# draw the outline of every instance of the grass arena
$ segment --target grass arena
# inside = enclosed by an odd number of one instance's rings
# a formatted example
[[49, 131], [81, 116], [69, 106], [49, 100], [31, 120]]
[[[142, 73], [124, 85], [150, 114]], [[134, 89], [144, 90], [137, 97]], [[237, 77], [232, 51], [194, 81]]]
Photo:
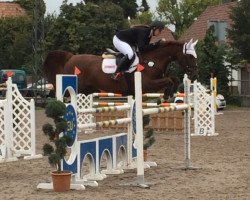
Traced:
[[[126, 173], [117, 175], [109, 175], [105, 180], [98, 181], [99, 187], [88, 187], [82, 191], [72, 191], [65, 193], [57, 193], [47, 190], [36, 189], [37, 184], [41, 182], [50, 182], [50, 173], [52, 169], [49, 165], [46, 157], [40, 159], [28, 160], [19, 160], [14, 162], [0, 163], [1, 177], [1, 187], [0, 194], [2, 199], [68, 199], [92, 199], [96, 200], [107, 199], [126, 199], [130, 198], [135, 199], [248, 199], [250, 195], [249, 183], [250, 185], [250, 176], [249, 172], [250, 162], [249, 143], [250, 139], [249, 130], [250, 108], [241, 108], [229, 107], [220, 115], [216, 116], [216, 131], [220, 134], [215, 137], [191, 137], [191, 153], [192, 165], [200, 168], [196, 170], [181, 170], [180, 168], [183, 164], [183, 134], [172, 131], [157, 132], [155, 136], [156, 140], [155, 144], [149, 149], [149, 160], [155, 162], [159, 165], [145, 170], [145, 178], [146, 182], [150, 183], [150, 189], [143, 189], [125, 184], [136, 180], [136, 169], [126, 170]], [[35, 114], [36, 128], [36, 150], [37, 154], [42, 153], [42, 146], [46, 139], [41, 129], [44, 122], [49, 120], [44, 116], [44, 110], [36, 108]], [[99, 131], [94, 137], [99, 137], [111, 134], [106, 131]], [[91, 139], [91, 135], [87, 135], [83, 135], [85, 139]]]

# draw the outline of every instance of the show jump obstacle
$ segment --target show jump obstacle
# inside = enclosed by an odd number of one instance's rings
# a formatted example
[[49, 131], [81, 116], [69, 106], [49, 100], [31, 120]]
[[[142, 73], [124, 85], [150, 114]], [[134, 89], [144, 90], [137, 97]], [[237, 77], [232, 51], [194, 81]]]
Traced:
[[[96, 186], [99, 184], [95, 181], [101, 180], [106, 177], [107, 174], [116, 174], [123, 173], [123, 169], [130, 169], [135, 167], [137, 170], [137, 178], [136, 185], [145, 187], [144, 174], [143, 147], [143, 125], [142, 121], [143, 115], [180, 110], [184, 110], [184, 116], [185, 120], [184, 125], [184, 146], [185, 156], [184, 169], [191, 169], [190, 152], [190, 114], [189, 95], [186, 95], [184, 100], [184, 104], [180, 105], [171, 106], [163, 108], [152, 108], [142, 109], [141, 72], [135, 72], [135, 101], [130, 97], [128, 97], [128, 104], [119, 106], [84, 109], [80, 111], [84, 113], [105, 112], [113, 110], [119, 111], [123, 110], [127, 110], [127, 117], [103, 122], [94, 122], [87, 124], [81, 125], [82, 130], [83, 129], [106, 126], [117, 124], [126, 123], [127, 125], [127, 132], [88, 140], [78, 141], [77, 124], [77, 77], [72, 75], [57, 75], [57, 98], [62, 101], [66, 91], [70, 92], [70, 103], [66, 104], [67, 108], [67, 113], [65, 117], [67, 120], [70, 128], [65, 134], [69, 135], [73, 138], [73, 142], [67, 146], [72, 151], [68, 159], [64, 158], [62, 161], [62, 168], [73, 172], [71, 188], [80, 190], [85, 188], [85, 185]], [[87, 159], [90, 160], [90, 171], [87, 176], [83, 174], [84, 168], [83, 161]], [[108, 158], [106, 170], [101, 170], [100, 165], [101, 159], [104, 154]], [[52, 189], [52, 183], [40, 183], [36, 188], [47, 189]], [[184, 82], [185, 93], [189, 94], [190, 82], [185, 75]], [[122, 158], [118, 161], [118, 155], [122, 152]]]
[[25, 159], [39, 158], [43, 155], [36, 155], [35, 134], [35, 107], [33, 99], [29, 102], [23, 98], [18, 89], [15, 83], [13, 85], [10, 77], [5, 83], [1, 84], [1, 91], [6, 93], [6, 98], [0, 101], [0, 162], [5, 162], [14, 161], [21, 157]]
[[[216, 106], [216, 93], [217, 83], [216, 78], [211, 78], [210, 90], [207, 90], [200, 82], [195, 81], [191, 86], [193, 93], [190, 93], [192, 101], [189, 102], [193, 104], [193, 119], [194, 127], [192, 132], [192, 136], [216, 136], [219, 134], [215, 132], [215, 115], [217, 111]], [[94, 93], [87, 96], [83, 94], [77, 94], [77, 109], [78, 127], [79, 131], [81, 131], [80, 127], [93, 122], [99, 118], [106, 120], [113, 117], [120, 117], [121, 114], [117, 113], [88, 113], [80, 112], [84, 109], [90, 109], [97, 106], [99, 107], [106, 106], [128, 105], [127, 101], [120, 94], [108, 93]], [[183, 115], [179, 112], [173, 112], [167, 114], [163, 113], [156, 115], [151, 116], [152, 126], [155, 130], [159, 130], [163, 131], [170, 130], [174, 131], [183, 130]], [[181, 105], [177, 103], [164, 103], [160, 104], [154, 103], [147, 103], [143, 102], [142, 104], [143, 108], [148, 107], [168, 107], [170, 106]], [[161, 93], [147, 93], [142, 95], [143, 97], [152, 98], [158, 98], [164, 95]], [[111, 126], [108, 130], [123, 130], [123, 126]], [[176, 96], [185, 97], [184, 93], [177, 93]], [[84, 128], [84, 131], [89, 132], [94, 131], [90, 127], [88, 130]], [[102, 97], [103, 99], [96, 101], [93, 100], [94, 98], [98, 100], [98, 97]], [[100, 116], [95, 118], [94, 116]], [[121, 99], [123, 100], [121, 103]], [[111, 101], [110, 103], [109, 98]]]

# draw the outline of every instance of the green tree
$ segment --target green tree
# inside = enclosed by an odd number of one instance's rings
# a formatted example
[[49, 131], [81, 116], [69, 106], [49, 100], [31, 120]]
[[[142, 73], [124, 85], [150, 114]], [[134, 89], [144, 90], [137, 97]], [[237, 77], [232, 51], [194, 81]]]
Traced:
[[121, 7], [109, 2], [105, 2], [98, 5], [91, 3], [83, 4], [85, 3], [78, 3], [76, 6], [64, 4], [61, 7], [61, 12], [57, 19], [56, 17], [55, 23], [51, 26], [47, 35], [46, 36], [46, 45], [49, 50], [57, 49], [66, 50], [70, 51], [74, 53], [87, 53], [100, 54], [108, 47], [112, 47], [112, 38], [116, 30], [123, 28], [128, 25], [125, 20], [122, 11]]
[[29, 16], [22, 16], [24, 17], [12, 18], [5, 18], [0, 19], [0, 47], [1, 45], [0, 52], [0, 64], [1, 68], [24, 68], [30, 61], [32, 53], [32, 45], [30, 41], [32, 37], [32, 31], [31, 33], [32, 27], [32, 22]]
[[180, 1], [174, 0], [159, 0], [159, 5], [158, 3], [157, 11], [161, 19], [165, 21], [167, 25], [174, 25], [176, 30], [174, 34], [176, 38], [179, 38], [180, 36], [194, 21], [208, 6], [214, 5], [218, 5], [221, 1], [222, 0], [185, 0], [178, 2]]
[[147, 12], [143, 12], [139, 14], [140, 13], [137, 13], [137, 17], [132, 19], [131, 20], [130, 24], [131, 26], [138, 25], [149, 25], [152, 21], [153, 16], [151, 12], [149, 11], [145, 11]]
[[142, 0], [141, 6], [145, 7], [144, 8], [144, 12], [150, 11], [149, 10], [150, 8], [147, 2], [147, 0]]
[[229, 37], [232, 41], [231, 43], [232, 47], [237, 48], [240, 53], [241, 57], [249, 62], [250, 62], [250, 11], [250, 1], [248, 0], [241, 0], [236, 7], [232, 8], [232, 11], [230, 17], [234, 23], [233, 23], [231, 28], [232, 29], [228, 30], [229, 36]]
[[43, 6], [39, 7], [38, 11], [40, 15], [41, 14], [43, 16], [46, 10], [46, 6], [45, 5], [44, 0], [14, 0], [13, 2], [17, 3], [23, 8], [24, 8], [28, 15], [32, 16], [34, 11], [35, 4], [36, 2], [34, 1], [40, 1], [40, 3], [41, 4], [38, 4]]
[[[126, 19], [129, 15], [132, 19], [133, 18], [136, 16], [136, 10], [138, 6], [136, 2], [136, 0], [103, 0], [105, 1], [101, 0], [85, 0], [86, 3], [90, 3], [99, 4], [97, 5], [104, 3], [102, 2], [113, 3], [120, 6], [123, 10], [124, 16]], [[109, 5], [108, 3], [107, 5]]]
[[226, 97], [229, 95], [229, 89], [228, 85], [229, 81], [230, 69], [229, 67], [225, 65], [225, 58], [226, 54], [225, 47], [221, 45], [220, 46], [216, 45], [216, 40], [214, 36], [213, 37], [214, 30], [214, 26], [211, 26], [207, 31], [204, 41], [200, 42], [197, 47], [198, 56], [199, 76], [199, 80], [202, 84], [206, 85], [210, 85], [210, 78], [212, 74], [215, 77], [217, 77], [218, 87], [218, 92], [222, 94]]
[[151, 12], [149, 11], [145, 11], [147, 12], [142, 12], [139, 16], [140, 24], [149, 25], [152, 21], [153, 16]]

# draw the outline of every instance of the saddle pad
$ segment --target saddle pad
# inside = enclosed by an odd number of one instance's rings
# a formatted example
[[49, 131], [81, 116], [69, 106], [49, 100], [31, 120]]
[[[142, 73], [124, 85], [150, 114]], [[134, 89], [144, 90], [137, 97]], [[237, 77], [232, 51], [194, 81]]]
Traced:
[[116, 63], [116, 59], [112, 59], [106, 58], [104, 60], [103, 58], [102, 66], [102, 70], [104, 73], [111, 74], [116, 72], [117, 67]]

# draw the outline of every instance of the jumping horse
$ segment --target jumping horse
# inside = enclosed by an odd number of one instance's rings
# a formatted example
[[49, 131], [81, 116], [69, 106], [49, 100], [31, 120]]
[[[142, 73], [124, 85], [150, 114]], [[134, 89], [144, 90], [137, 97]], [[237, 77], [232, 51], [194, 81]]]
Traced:
[[[104, 91], [107, 92], [120, 93], [124, 95], [134, 95], [134, 73], [125, 73], [118, 81], [111, 78], [110, 74], [106, 74], [103, 72], [101, 67], [103, 58], [100, 56], [88, 54], [82, 54], [74, 55], [69, 52], [57, 50], [49, 52], [43, 65], [44, 72], [49, 82], [55, 86], [56, 82], [56, 74], [75, 74], [75, 66], [81, 72], [78, 75], [78, 92], [87, 95], [96, 92]], [[164, 89], [165, 98], [171, 97], [176, 90], [179, 84], [179, 78], [167, 76], [165, 72], [170, 62], [177, 61], [181, 67], [185, 70], [191, 80], [195, 80], [198, 75], [198, 71], [196, 61], [197, 55], [196, 57], [195, 46], [197, 42], [191, 40], [187, 43], [183, 43], [175, 41], [161, 41], [156, 49], [148, 52], [139, 54], [139, 62], [145, 69], [141, 71], [142, 75], [142, 89], [143, 93], [154, 92]]]

